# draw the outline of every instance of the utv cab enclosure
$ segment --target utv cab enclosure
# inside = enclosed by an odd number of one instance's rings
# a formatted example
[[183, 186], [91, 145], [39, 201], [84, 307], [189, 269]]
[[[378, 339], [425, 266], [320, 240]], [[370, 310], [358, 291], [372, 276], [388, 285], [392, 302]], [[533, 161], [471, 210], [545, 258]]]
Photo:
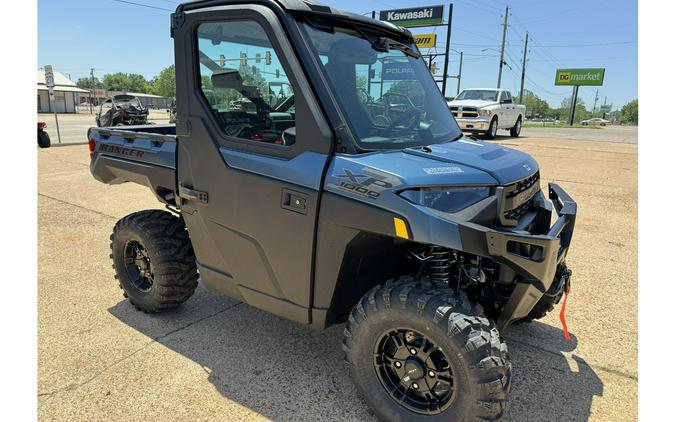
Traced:
[[[125, 295], [140, 310], [152, 313], [174, 308], [189, 298], [198, 284], [280, 316], [318, 329], [345, 322], [343, 349], [350, 373], [363, 399], [385, 420], [496, 420], [502, 416], [510, 387], [511, 363], [499, 330], [546, 315], [569, 288], [571, 271], [564, 264], [574, 228], [576, 204], [557, 184], [541, 190], [539, 167], [530, 155], [463, 136], [407, 29], [313, 3], [291, 0], [228, 1], [206, 0], [182, 4], [171, 17], [171, 33], [175, 44], [177, 124], [89, 129], [92, 176], [107, 184], [133, 182], [148, 186], [169, 211], [141, 211], [123, 218], [115, 225], [111, 239], [113, 267]], [[389, 67], [405, 70], [405, 80], [391, 79]]]

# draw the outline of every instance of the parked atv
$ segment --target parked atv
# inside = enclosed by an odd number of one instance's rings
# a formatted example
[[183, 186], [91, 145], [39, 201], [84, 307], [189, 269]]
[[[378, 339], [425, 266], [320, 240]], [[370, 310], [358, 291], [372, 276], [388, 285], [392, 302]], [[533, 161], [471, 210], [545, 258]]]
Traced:
[[37, 136], [38, 146], [41, 148], [49, 148], [51, 145], [50, 137], [49, 136], [45, 129], [48, 125], [44, 122], [38, 122], [38, 131]]
[[108, 99], [101, 104], [99, 112], [96, 116], [96, 122], [98, 127], [105, 126], [138, 125], [144, 125], [148, 123], [147, 119], [149, 112], [147, 108], [145, 108], [137, 97], [130, 95], [117, 95]]
[[[343, 347], [348, 370], [360, 394], [381, 418], [388, 421], [454, 421], [497, 420], [503, 416], [512, 380], [511, 360], [501, 332], [514, 323], [542, 317], [570, 287], [570, 274], [565, 261], [574, 230], [577, 204], [560, 186], [551, 183], [542, 191], [537, 161], [521, 151], [464, 137], [407, 29], [322, 5], [293, 0], [260, 0], [246, 4], [232, 0], [201, 0], [180, 5], [171, 18], [175, 50], [178, 116], [176, 125], [91, 128], [88, 133], [92, 176], [107, 185], [132, 181], [146, 186], [172, 211], [146, 210], [123, 217], [113, 228], [110, 255], [120, 287], [133, 306], [146, 313], [169, 311], [189, 299], [200, 281], [207, 288], [316, 329], [345, 323]], [[242, 62], [232, 69], [222, 57], [231, 57], [233, 51], [247, 51], [250, 57], [265, 57], [264, 73]], [[373, 81], [371, 69], [379, 69], [392, 62], [406, 81]], [[269, 75], [290, 85], [293, 93], [281, 103], [266, 88]], [[234, 109], [226, 105], [245, 97], [249, 110]]]

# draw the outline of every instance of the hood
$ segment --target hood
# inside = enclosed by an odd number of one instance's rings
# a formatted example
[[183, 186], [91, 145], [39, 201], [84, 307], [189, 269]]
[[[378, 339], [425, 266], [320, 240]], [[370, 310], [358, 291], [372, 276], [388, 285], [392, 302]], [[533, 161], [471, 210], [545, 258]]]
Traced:
[[358, 155], [337, 155], [327, 175], [327, 185], [341, 186], [345, 182], [358, 184], [368, 180], [367, 185], [385, 184], [395, 189], [412, 186], [506, 185], [531, 175], [538, 170], [538, 165], [531, 156], [513, 149], [490, 143], [475, 141], [465, 137], [457, 141], [425, 147], [418, 147], [394, 151], [381, 151]]
[[461, 164], [487, 173], [497, 180], [502, 185], [508, 184], [531, 175], [538, 170], [538, 165], [532, 157], [525, 153], [493, 143], [484, 142], [465, 137], [456, 141], [442, 144], [406, 149], [404, 153], [417, 156], [432, 158], [441, 162]]
[[500, 104], [498, 102], [482, 100], [455, 100], [448, 102], [448, 106], [470, 106], [479, 108], [489, 106], [496, 105]]

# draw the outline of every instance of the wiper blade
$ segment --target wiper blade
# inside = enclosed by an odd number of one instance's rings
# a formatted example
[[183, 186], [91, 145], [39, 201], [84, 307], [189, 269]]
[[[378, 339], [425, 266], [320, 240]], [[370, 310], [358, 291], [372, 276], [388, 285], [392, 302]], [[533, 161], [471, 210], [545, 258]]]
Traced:
[[421, 54], [417, 51], [405, 44], [391, 40], [392, 39], [385, 39], [385, 43], [389, 48], [393, 48], [398, 50], [409, 56], [416, 58], [420, 58]]

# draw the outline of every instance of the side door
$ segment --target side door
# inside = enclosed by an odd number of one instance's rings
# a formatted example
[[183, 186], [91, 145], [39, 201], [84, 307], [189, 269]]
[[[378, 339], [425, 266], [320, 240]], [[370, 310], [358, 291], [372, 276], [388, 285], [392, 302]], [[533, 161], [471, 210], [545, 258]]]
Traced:
[[500, 99], [500, 105], [503, 111], [503, 115], [504, 117], [499, 127], [506, 129], [513, 127], [515, 123], [515, 107], [513, 103], [513, 100], [509, 91], [502, 91]]
[[[309, 323], [310, 315], [316, 223], [324, 172], [331, 149], [332, 134], [280, 21], [266, 6], [250, 5], [224, 6], [186, 12], [182, 26], [174, 29], [178, 105], [177, 130], [178, 139], [177, 173], [182, 210], [196, 254], [201, 280], [207, 287], [295, 321]], [[281, 108], [275, 87], [280, 83], [286, 85], [285, 102]], [[246, 104], [235, 108], [233, 104]]]

